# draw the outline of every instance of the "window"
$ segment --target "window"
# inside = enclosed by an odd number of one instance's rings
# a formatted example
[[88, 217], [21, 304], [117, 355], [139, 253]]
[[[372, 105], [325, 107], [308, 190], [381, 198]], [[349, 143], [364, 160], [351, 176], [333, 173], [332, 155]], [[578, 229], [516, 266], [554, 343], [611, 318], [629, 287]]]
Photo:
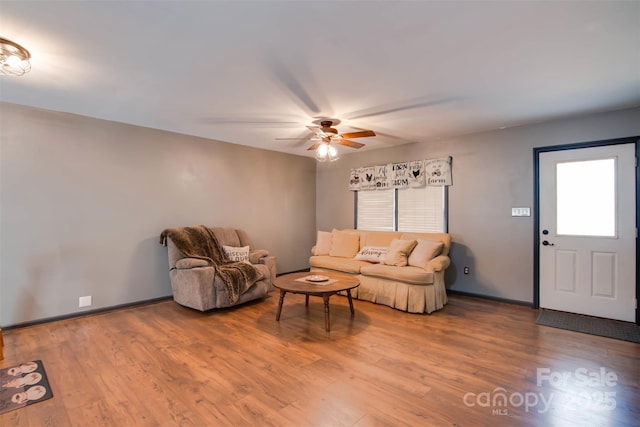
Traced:
[[368, 191], [358, 191], [356, 198], [356, 209], [355, 228], [366, 230], [393, 231], [434, 232], [447, 232], [447, 187], [443, 186], [433, 187], [428, 185], [427, 187]]
[[557, 231], [559, 235], [616, 237], [616, 162], [614, 158], [605, 159], [581, 161], [561, 162], [556, 165], [557, 197]]
[[394, 231], [395, 211], [394, 205], [395, 193], [395, 189], [385, 189], [387, 190], [365, 191], [358, 191], [356, 197], [357, 201], [356, 212], [356, 227], [365, 230]]
[[436, 232], [445, 232], [444, 187], [424, 187], [422, 188], [397, 189], [398, 223], [397, 231]]

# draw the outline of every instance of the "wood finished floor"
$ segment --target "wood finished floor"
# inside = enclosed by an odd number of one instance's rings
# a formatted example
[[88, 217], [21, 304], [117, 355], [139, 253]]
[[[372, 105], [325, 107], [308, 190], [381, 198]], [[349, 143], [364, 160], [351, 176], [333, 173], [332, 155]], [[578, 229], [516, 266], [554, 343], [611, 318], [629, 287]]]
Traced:
[[[5, 359], [0, 364], [2, 368], [33, 359], [43, 360], [54, 394], [54, 398], [0, 415], [0, 426], [405, 426], [637, 426], [640, 419], [640, 345], [535, 325], [537, 312], [531, 308], [454, 295], [444, 309], [430, 315], [409, 314], [363, 301], [354, 301], [356, 315], [351, 319], [346, 297], [331, 297], [331, 333], [325, 333], [322, 299], [313, 297], [306, 309], [303, 295], [286, 295], [280, 323], [276, 322], [277, 292], [262, 301], [218, 312], [200, 313], [167, 301], [90, 316], [4, 331]], [[566, 381], [538, 384], [537, 369], [547, 369], [552, 378], [569, 375]], [[615, 385], [597, 384], [603, 369], [616, 375]]]

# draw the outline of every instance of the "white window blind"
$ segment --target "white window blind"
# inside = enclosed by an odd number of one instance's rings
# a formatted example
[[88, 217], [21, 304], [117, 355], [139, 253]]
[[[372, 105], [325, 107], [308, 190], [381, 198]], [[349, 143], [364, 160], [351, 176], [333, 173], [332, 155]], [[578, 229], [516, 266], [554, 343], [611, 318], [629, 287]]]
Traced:
[[358, 191], [357, 198], [357, 211], [356, 226], [358, 229], [369, 230], [394, 231], [394, 215], [395, 189], [388, 189], [386, 190], [364, 191]]
[[445, 223], [444, 219], [445, 215], [444, 202], [444, 187], [426, 186], [428, 187], [415, 188], [398, 189], [397, 201], [398, 205], [398, 231], [433, 232], [444, 232]]
[[447, 224], [446, 187], [442, 186], [429, 186], [418, 188], [394, 189], [370, 191], [357, 191], [356, 206], [357, 214], [355, 228], [365, 230], [431, 232], [447, 232]]

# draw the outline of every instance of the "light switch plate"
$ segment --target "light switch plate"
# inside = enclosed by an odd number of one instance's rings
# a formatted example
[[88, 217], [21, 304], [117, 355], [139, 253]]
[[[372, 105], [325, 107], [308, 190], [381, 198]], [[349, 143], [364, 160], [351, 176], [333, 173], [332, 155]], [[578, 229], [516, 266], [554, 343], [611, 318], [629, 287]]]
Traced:
[[511, 212], [512, 217], [529, 217], [530, 215], [530, 207], [516, 207], [512, 208], [512, 214]]

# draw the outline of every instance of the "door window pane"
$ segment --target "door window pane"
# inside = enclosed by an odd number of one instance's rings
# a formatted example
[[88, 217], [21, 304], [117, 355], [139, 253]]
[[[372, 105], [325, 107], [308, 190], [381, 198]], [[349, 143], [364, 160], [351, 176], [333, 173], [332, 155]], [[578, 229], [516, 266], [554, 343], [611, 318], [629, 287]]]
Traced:
[[598, 236], [614, 237], [616, 233], [615, 188], [616, 163], [614, 158], [583, 161], [563, 162], [556, 164], [557, 220], [557, 234], [562, 235]]

